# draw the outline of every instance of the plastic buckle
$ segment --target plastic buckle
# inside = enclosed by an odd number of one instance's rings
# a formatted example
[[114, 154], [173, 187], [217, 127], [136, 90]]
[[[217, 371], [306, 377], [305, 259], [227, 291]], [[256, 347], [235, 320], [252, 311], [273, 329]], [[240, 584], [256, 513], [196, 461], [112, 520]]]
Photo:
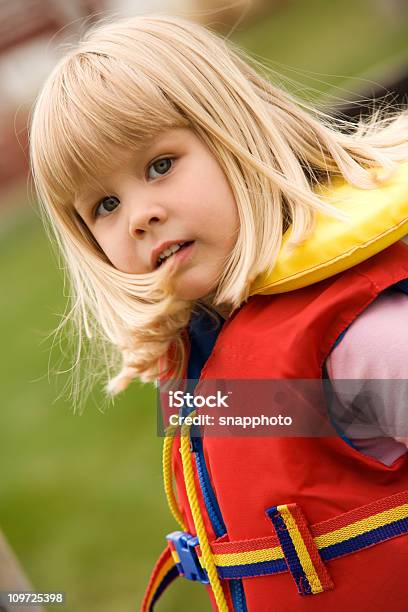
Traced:
[[171, 550], [176, 552], [179, 560], [176, 563], [179, 573], [189, 580], [200, 582], [207, 585], [209, 582], [208, 576], [206, 570], [202, 568], [195, 549], [199, 542], [197, 537], [192, 535], [187, 532], [176, 531], [167, 535], [166, 538], [170, 545]]

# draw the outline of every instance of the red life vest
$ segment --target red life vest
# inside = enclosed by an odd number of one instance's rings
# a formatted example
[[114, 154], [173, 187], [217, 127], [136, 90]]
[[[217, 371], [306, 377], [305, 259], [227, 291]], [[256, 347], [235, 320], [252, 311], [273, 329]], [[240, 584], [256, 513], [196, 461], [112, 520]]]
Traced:
[[[247, 609], [251, 611], [340, 611], [349, 606], [360, 610], [402, 612], [408, 609], [408, 586], [405, 574], [408, 564], [408, 453], [387, 466], [351, 447], [339, 437], [242, 437], [228, 438], [204, 437], [203, 442], [206, 465], [227, 532], [218, 542], [206, 510], [197, 473], [194, 478], [207, 534], [214, 553], [219, 556], [221, 582], [229, 609], [234, 610], [227, 579], [239, 577], [242, 581]], [[358, 265], [326, 280], [288, 293], [266, 296], [254, 296], [226, 322], [201, 373], [200, 382], [211, 379], [322, 379], [322, 368], [337, 338], [368, 305], [386, 288], [408, 277], [408, 247], [400, 242]], [[190, 533], [196, 533], [187, 497], [177, 440], [173, 449], [173, 466], [180, 508]], [[251, 575], [251, 562], [245, 565], [246, 550], [255, 570]], [[267, 561], [261, 562], [266, 549], [271, 551]], [[372, 541], [363, 545], [369, 531]]]

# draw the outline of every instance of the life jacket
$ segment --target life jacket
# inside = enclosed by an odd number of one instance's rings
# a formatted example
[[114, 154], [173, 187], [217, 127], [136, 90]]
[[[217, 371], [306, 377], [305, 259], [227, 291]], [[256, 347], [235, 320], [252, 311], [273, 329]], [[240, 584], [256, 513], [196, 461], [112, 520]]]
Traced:
[[[150, 611], [166, 586], [179, 574], [206, 584], [215, 610], [224, 610], [342, 610], [348, 605], [364, 610], [401, 612], [407, 610], [408, 594], [404, 568], [408, 566], [408, 453], [388, 466], [359, 452], [337, 435], [314, 437], [189, 437], [188, 427], [181, 435], [165, 438], [164, 464], [173, 468], [166, 471], [165, 486], [173, 514], [182, 526], [182, 531], [169, 534], [168, 545], [155, 568], [142, 607]], [[347, 259], [344, 239], [335, 260], [335, 268], [314, 261], [315, 251], [311, 248], [308, 269], [294, 271], [297, 266], [305, 267], [305, 257], [286, 261], [277, 277], [257, 278], [250, 298], [224, 325], [202, 370], [196, 392], [207, 380], [266, 379], [322, 379], [324, 363], [337, 339], [361, 312], [384, 290], [408, 278], [408, 246], [398, 241], [397, 233], [407, 229], [408, 212], [405, 204], [405, 212], [390, 222], [377, 224], [377, 239], [367, 238], [367, 229], [359, 248], [349, 249], [349, 257], [360, 257], [359, 261]], [[276, 285], [295, 279], [296, 285], [275, 294]], [[387, 235], [392, 245], [385, 248], [378, 235]], [[176, 481], [177, 501], [172, 488], [171, 471]], [[189, 337], [185, 336], [186, 354], [190, 349]], [[364, 249], [376, 244], [374, 254]]]

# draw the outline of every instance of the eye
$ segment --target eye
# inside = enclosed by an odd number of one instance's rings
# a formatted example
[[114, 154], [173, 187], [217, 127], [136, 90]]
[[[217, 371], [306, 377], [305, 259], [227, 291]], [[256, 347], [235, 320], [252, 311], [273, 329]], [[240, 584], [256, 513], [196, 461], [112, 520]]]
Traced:
[[94, 217], [105, 216], [109, 215], [110, 213], [114, 211], [119, 204], [120, 203], [119, 199], [115, 196], [109, 195], [98, 202], [98, 203], [94, 211]]
[[[150, 165], [148, 169], [148, 174], [149, 178], [157, 178], [157, 176], [161, 176], [165, 174], [169, 171], [173, 164], [174, 159], [170, 158], [162, 158], [157, 160]], [[151, 171], [152, 170], [157, 174], [152, 176]]]

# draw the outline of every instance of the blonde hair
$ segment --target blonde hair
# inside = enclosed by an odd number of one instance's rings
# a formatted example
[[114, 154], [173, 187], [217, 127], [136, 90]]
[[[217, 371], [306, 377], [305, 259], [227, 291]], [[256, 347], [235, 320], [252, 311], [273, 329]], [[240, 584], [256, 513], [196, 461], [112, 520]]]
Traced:
[[[316, 210], [336, 216], [336, 211], [314, 192], [314, 184], [338, 174], [357, 187], [372, 188], [378, 185], [369, 169], [375, 165], [392, 172], [397, 161], [408, 159], [407, 114], [384, 117], [377, 114], [357, 125], [333, 119], [270, 83], [253, 68], [254, 63], [243, 51], [202, 26], [184, 19], [165, 15], [146, 15], [91, 27], [77, 47], [69, 51], [52, 72], [39, 95], [32, 115], [30, 144], [33, 175], [45, 217], [63, 255], [72, 288], [71, 307], [63, 322], [73, 320], [78, 332], [78, 365], [85, 335], [94, 347], [101, 339], [108, 371], [117, 366], [117, 356], [122, 357], [121, 372], [109, 381], [108, 391], [115, 393], [125, 388], [134, 377], [148, 383], [167, 371], [180, 376], [185, 357], [183, 337], [193, 309], [228, 303], [235, 310], [248, 298], [252, 281], [263, 271], [273, 269], [286, 227], [292, 226], [290, 244], [294, 245], [305, 239], [313, 227]], [[145, 140], [168, 128], [187, 127], [195, 131], [218, 161], [233, 191], [241, 224], [236, 244], [229, 256], [210, 301], [203, 299], [194, 303], [176, 298], [164, 268], [140, 276], [116, 271], [72, 206], [81, 184], [98, 184], [98, 178], [111, 167], [111, 144], [125, 149], [142, 147]]]

